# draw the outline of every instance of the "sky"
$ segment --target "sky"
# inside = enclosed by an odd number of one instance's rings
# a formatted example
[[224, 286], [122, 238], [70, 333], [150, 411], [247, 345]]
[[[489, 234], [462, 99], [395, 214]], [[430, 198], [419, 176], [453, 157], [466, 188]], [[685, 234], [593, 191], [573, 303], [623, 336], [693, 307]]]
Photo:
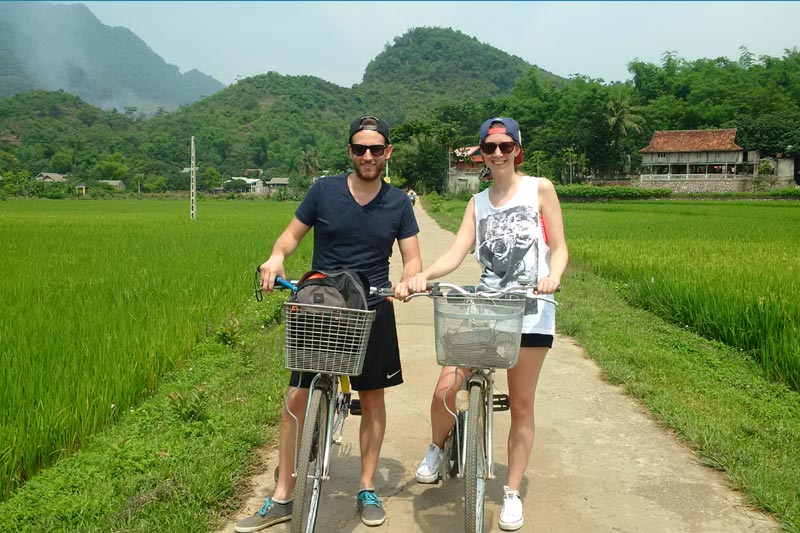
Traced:
[[161, 2], [107, 2], [83, 2], [104, 25], [128, 27], [167, 62], [176, 65], [182, 73], [195, 68], [228, 85], [242, 78], [273, 71], [286, 75], [312, 75], [347, 88], [361, 81], [366, 65], [397, 38], [414, 27], [449, 27], [563, 77], [580, 74], [610, 82], [631, 79], [626, 64], [635, 59], [659, 64], [664, 53], [671, 50], [685, 60], [725, 57], [736, 61], [743, 45], [756, 56], [783, 57], [785, 49], [800, 47], [800, 2], [713, 1], [709, 2], [614, 1], [518, 2], [477, 1], [473, 2], [349, 2], [337, 1], [315, 2]]

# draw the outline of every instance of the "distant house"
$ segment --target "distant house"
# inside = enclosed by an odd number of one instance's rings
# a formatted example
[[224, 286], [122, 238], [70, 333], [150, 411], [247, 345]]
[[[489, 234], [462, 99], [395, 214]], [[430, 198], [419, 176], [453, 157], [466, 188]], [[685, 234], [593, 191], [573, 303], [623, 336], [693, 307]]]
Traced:
[[482, 173], [483, 163], [483, 159], [481, 155], [479, 146], [458, 147], [453, 153], [453, 157], [448, 174], [447, 190], [451, 192], [456, 192], [465, 190], [476, 191], [479, 187], [479, 182], [486, 173]]
[[35, 179], [40, 182], [53, 183], [62, 183], [67, 181], [67, 176], [62, 174], [45, 172], [42, 172], [37, 175]]
[[125, 191], [126, 187], [123, 181], [119, 180], [98, 180], [99, 183], [103, 183], [111, 186], [118, 191]]
[[242, 181], [246, 184], [244, 192], [249, 193], [258, 193], [263, 187], [263, 183], [260, 179], [244, 177], [243, 175], [238, 177], [232, 177], [224, 183], [229, 183], [235, 180]]
[[[788, 160], [783, 164], [772, 158], [761, 158], [759, 151], [742, 149], [735, 129], [719, 129], [715, 130], [687, 130], [655, 131], [648, 146], [639, 151], [642, 155], [642, 167], [638, 185], [644, 187], [654, 187], [669, 188], [679, 192], [732, 192], [752, 189], [754, 181], [759, 177], [759, 167], [765, 162], [773, 169], [780, 166], [780, 171], [774, 175], [774, 186], [786, 186], [793, 180], [793, 161]], [[787, 168], [790, 162], [792, 169]]]
[[264, 194], [271, 196], [276, 193], [279, 189], [288, 187], [289, 183], [289, 178], [272, 178], [270, 181], [264, 182], [265, 191]]

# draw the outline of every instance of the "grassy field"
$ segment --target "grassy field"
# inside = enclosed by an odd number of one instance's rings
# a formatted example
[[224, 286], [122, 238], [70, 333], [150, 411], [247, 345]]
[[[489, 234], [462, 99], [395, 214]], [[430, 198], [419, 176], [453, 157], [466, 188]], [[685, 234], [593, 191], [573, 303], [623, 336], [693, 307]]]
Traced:
[[564, 209], [573, 259], [603, 277], [624, 283], [626, 294], [630, 301], [664, 318], [752, 355], [772, 379], [786, 383], [796, 391], [800, 391], [800, 273], [798, 229], [800, 225], [800, 205], [795, 202], [637, 202], [600, 204], [568, 204]]
[[[800, 226], [800, 205], [796, 202], [676, 202], [638, 202], [564, 203], [563, 209], [571, 263], [608, 279], [618, 281], [629, 301], [665, 319], [743, 351], [757, 360], [769, 377], [800, 392], [800, 297], [800, 266], [797, 230]], [[457, 229], [466, 201], [447, 201], [441, 207], [442, 224], [453, 232]]]
[[[181, 365], [210, 326], [241, 307], [251, 295], [253, 269], [268, 256], [270, 245], [291, 217], [295, 203], [200, 201], [197, 220], [189, 221], [188, 201], [167, 200], [121, 201], [4, 201], [0, 210], [0, 254], [4, 258], [0, 284], [0, 406], [0, 497], [83, 444], [89, 435], [108, 424], [152, 392], [162, 374]], [[305, 247], [292, 259], [300, 264], [309, 263], [311, 247]]]

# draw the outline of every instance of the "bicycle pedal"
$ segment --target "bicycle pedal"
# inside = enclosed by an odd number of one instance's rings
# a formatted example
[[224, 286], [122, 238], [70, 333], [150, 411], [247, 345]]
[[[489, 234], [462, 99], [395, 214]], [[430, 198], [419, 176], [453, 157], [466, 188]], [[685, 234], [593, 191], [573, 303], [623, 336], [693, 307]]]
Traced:
[[506, 411], [510, 409], [510, 402], [508, 394], [493, 394], [493, 411]]
[[361, 415], [362, 413], [361, 408], [361, 404], [359, 399], [353, 399], [350, 403], [350, 414], [355, 415]]

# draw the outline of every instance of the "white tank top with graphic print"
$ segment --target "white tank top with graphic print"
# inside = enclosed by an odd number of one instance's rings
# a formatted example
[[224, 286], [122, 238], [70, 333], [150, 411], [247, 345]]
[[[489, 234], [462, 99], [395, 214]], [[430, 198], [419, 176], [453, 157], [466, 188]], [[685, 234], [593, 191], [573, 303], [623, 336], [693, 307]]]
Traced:
[[[524, 176], [514, 196], [500, 208], [491, 205], [488, 189], [474, 195], [476, 226], [476, 236], [475, 257], [483, 268], [480, 285], [493, 289], [500, 289], [514, 284], [519, 276], [525, 275], [534, 283], [549, 274], [550, 248], [546, 242], [538, 200], [538, 185], [540, 178]], [[555, 334], [555, 305], [535, 300], [528, 300], [523, 323], [523, 333]], [[552, 295], [546, 295], [548, 299], [553, 300]]]

